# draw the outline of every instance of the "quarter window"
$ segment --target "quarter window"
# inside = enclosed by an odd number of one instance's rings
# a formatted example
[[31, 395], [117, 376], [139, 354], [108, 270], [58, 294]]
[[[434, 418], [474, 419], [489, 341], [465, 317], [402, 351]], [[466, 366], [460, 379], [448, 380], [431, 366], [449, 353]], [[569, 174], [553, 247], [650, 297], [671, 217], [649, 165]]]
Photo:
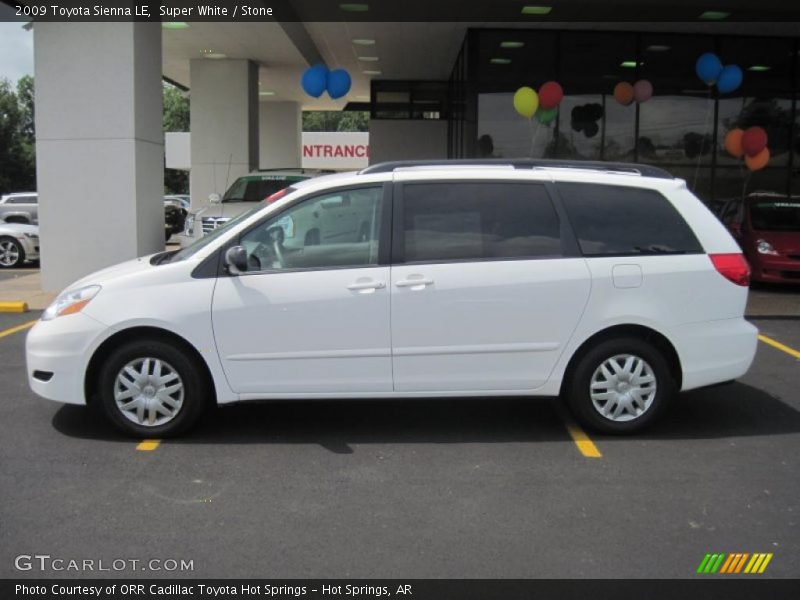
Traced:
[[344, 190], [307, 199], [260, 224], [242, 236], [241, 243], [247, 250], [250, 270], [316, 269], [334, 267], [377, 265], [383, 193], [381, 186]]
[[678, 212], [665, 197], [655, 190], [622, 186], [576, 183], [558, 183], [558, 189], [583, 254], [589, 256], [653, 254], [681, 254], [702, 253], [702, 248], [695, 235]]
[[406, 262], [421, 262], [558, 256], [562, 253], [558, 218], [544, 186], [536, 184], [500, 183], [452, 183], [408, 184], [403, 187], [404, 258]]

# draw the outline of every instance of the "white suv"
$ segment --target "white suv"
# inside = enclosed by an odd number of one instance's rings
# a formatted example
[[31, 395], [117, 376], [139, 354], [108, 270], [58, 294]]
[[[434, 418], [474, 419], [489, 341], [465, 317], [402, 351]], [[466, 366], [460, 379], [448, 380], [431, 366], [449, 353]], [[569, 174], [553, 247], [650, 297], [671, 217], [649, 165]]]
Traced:
[[179, 433], [194, 423], [209, 402], [223, 404], [254, 399], [361, 398], [459, 396], [561, 396], [584, 425], [613, 434], [637, 431], [654, 420], [677, 392], [728, 381], [745, 374], [754, 357], [758, 330], [743, 319], [750, 271], [734, 239], [684, 184], [660, 169], [639, 165], [522, 160], [501, 162], [447, 161], [436, 164], [384, 163], [353, 173], [311, 179], [287, 188], [283, 196], [241, 215], [189, 247], [130, 261], [95, 273], [73, 284], [49, 307], [27, 337], [27, 366], [31, 388], [45, 398], [72, 404], [96, 403], [122, 430], [137, 436], [160, 437]]

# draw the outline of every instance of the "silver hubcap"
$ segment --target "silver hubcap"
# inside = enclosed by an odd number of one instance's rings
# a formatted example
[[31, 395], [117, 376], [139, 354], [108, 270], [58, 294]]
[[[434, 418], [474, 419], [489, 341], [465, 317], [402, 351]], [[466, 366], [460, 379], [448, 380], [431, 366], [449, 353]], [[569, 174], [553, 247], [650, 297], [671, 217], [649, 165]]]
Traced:
[[618, 422], [630, 421], [639, 417], [649, 409], [656, 395], [656, 377], [650, 365], [640, 357], [628, 354], [620, 354], [607, 359], [595, 370], [590, 383], [590, 397], [595, 410], [606, 419]]
[[174, 419], [182, 407], [184, 396], [184, 388], [182, 380], [174, 368], [163, 360], [148, 357], [135, 359], [124, 366], [117, 375], [114, 387], [114, 395], [117, 407], [126, 418], [139, 425], [152, 427], [162, 425]]
[[19, 261], [19, 250], [16, 244], [10, 241], [0, 242], [0, 264], [7, 266], [13, 266]]

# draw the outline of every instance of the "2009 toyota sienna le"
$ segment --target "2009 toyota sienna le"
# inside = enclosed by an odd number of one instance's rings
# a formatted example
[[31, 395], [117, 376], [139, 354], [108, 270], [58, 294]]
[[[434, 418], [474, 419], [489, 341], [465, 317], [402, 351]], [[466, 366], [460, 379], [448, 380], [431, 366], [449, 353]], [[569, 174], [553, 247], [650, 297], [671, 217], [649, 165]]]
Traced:
[[93, 273], [65, 289], [27, 336], [27, 367], [31, 389], [45, 398], [72, 404], [97, 403], [112, 422], [131, 435], [157, 437], [178, 434], [194, 423], [208, 403], [224, 404], [255, 399], [392, 398], [451, 396], [561, 396], [578, 419], [594, 429], [614, 433], [633, 433], [653, 421], [677, 392], [728, 381], [745, 374], [755, 356], [757, 330], [743, 318], [750, 270], [736, 242], [682, 181], [657, 168], [640, 165], [519, 160], [376, 164], [359, 172], [310, 179], [287, 188], [188, 247], [130, 261]]

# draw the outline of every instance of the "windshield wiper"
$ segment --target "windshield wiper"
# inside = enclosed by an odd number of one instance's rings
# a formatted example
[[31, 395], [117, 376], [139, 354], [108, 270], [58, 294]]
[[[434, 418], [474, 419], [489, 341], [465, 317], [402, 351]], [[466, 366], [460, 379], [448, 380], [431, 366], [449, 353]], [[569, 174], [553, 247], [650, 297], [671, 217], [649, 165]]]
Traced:
[[180, 250], [172, 250], [166, 251], [155, 255], [150, 259], [150, 264], [155, 266], [163, 264], [170, 261], [168, 260]]

